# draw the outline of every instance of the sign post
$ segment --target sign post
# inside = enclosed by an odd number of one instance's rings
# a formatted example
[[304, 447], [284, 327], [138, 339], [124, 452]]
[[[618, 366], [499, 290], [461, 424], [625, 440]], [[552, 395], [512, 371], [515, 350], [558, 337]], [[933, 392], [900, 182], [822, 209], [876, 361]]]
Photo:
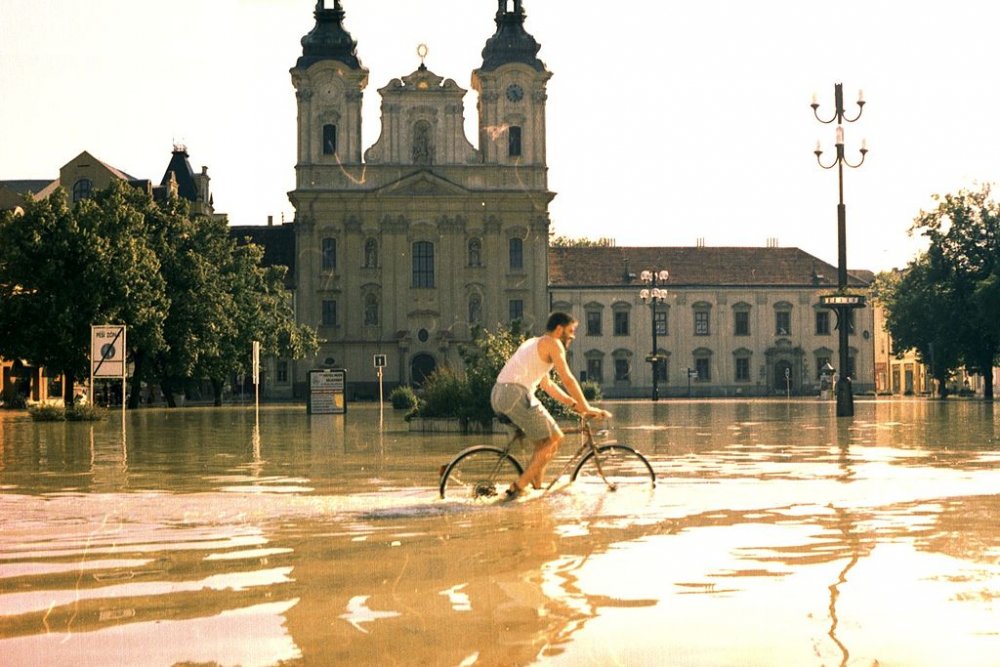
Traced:
[[259, 387], [260, 365], [260, 341], [252, 341], [252, 379], [255, 389], [255, 410], [259, 413]]
[[124, 415], [126, 399], [126, 379], [127, 375], [126, 356], [126, 325], [91, 325], [90, 382], [90, 400], [93, 405], [95, 399], [94, 384], [94, 378], [120, 378], [122, 386], [122, 410]]

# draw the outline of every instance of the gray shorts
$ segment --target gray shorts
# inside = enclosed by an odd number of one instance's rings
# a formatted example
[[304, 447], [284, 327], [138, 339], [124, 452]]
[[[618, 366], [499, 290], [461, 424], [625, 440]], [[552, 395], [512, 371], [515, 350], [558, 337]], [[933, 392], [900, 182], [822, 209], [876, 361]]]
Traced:
[[514, 424], [523, 431], [530, 442], [536, 442], [548, 439], [553, 435], [561, 433], [555, 421], [539, 400], [524, 387], [518, 384], [508, 383], [496, 383], [493, 388], [491, 394], [491, 406], [495, 412], [508, 416]]

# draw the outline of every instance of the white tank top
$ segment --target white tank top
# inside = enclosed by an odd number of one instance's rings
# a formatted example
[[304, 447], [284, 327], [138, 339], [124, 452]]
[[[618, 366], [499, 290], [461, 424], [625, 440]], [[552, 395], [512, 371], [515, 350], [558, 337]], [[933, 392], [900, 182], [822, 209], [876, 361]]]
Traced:
[[505, 365], [500, 372], [497, 379], [497, 383], [508, 383], [521, 385], [533, 393], [537, 389], [541, 379], [551, 371], [553, 364], [542, 360], [538, 350], [541, 337], [536, 337], [523, 342]]

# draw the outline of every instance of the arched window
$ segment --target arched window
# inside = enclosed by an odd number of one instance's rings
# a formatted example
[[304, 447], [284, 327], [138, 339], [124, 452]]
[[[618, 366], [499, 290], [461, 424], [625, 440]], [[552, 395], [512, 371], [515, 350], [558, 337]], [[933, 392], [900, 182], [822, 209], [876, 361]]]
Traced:
[[89, 179], [83, 178], [75, 182], [72, 189], [72, 201], [75, 203], [83, 199], [89, 198], [91, 196], [93, 184]]
[[321, 252], [322, 254], [321, 267], [323, 271], [331, 271], [335, 269], [337, 264], [336, 257], [336, 239], [331, 237], [322, 238]]
[[434, 288], [434, 250], [433, 243], [426, 241], [418, 241], [413, 244], [412, 248], [413, 252], [412, 259], [412, 287], [417, 288]]
[[374, 325], [378, 325], [379, 321], [379, 306], [377, 294], [369, 292], [365, 297], [364, 306], [364, 324], [367, 326]]
[[509, 240], [509, 258], [510, 268], [513, 270], [519, 270], [523, 269], [523, 242], [521, 238], [514, 237]]
[[334, 124], [324, 124], [322, 130], [323, 134], [322, 141], [322, 151], [324, 155], [334, 155], [337, 151], [337, 126]]
[[511, 157], [518, 157], [522, 155], [522, 128], [519, 126], [510, 126], [508, 129], [508, 155]]

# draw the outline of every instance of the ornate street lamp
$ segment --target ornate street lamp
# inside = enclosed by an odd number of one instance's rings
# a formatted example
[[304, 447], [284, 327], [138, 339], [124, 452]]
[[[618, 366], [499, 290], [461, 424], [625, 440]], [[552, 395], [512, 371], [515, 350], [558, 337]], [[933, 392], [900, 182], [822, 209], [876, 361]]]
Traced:
[[651, 363], [652, 371], [652, 401], [658, 401], [658, 377], [659, 363], [663, 360], [658, 356], [657, 339], [656, 304], [666, 301], [667, 289], [658, 287], [669, 279], [669, 272], [664, 269], [656, 271], [645, 270], [641, 272], [640, 279], [650, 287], [640, 290], [639, 295], [644, 303], [649, 303], [651, 307], [652, 343], [652, 353], [646, 360]]
[[826, 121], [817, 114], [819, 105], [814, 95], [811, 106], [816, 119], [825, 124], [837, 122], [835, 138], [836, 158], [827, 166], [821, 159], [822, 151], [818, 141], [814, 153], [820, 166], [824, 169], [831, 169], [836, 166], [838, 170], [839, 197], [837, 210], [838, 226], [838, 288], [836, 294], [821, 296], [820, 305], [835, 310], [839, 335], [839, 370], [840, 378], [836, 388], [837, 399], [836, 416], [854, 416], [852, 380], [848, 375], [849, 361], [848, 345], [849, 321], [851, 310], [865, 307], [864, 295], [850, 294], [847, 290], [846, 236], [846, 211], [843, 192], [843, 167], [857, 168], [862, 165], [868, 150], [864, 140], [860, 149], [861, 159], [853, 165], [845, 158], [843, 122], [852, 123], [861, 118], [865, 102], [860, 90], [857, 102], [859, 112], [853, 119], [845, 117], [842, 83], [835, 83], [835, 114]]

